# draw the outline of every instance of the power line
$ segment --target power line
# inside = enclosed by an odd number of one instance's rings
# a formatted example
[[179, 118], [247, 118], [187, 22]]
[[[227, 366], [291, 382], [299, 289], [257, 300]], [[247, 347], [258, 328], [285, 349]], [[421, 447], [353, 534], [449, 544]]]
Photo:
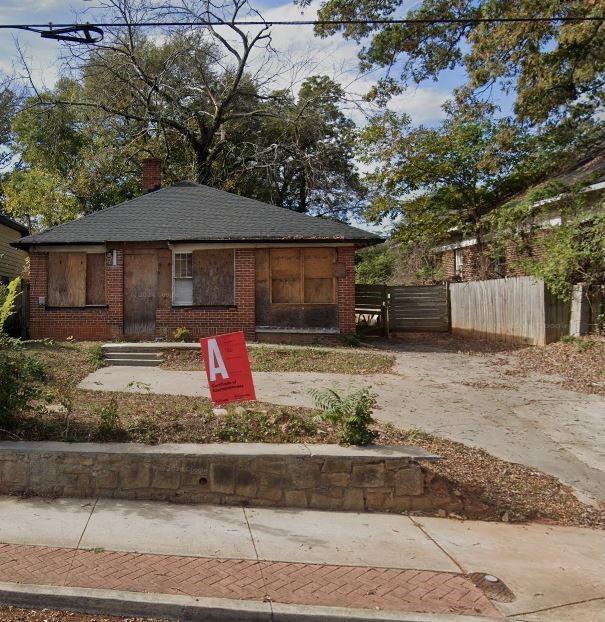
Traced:
[[491, 23], [556, 22], [560, 23], [577, 22], [600, 22], [604, 20], [604, 16], [533, 17], [518, 16], [518, 17], [484, 18], [423, 18], [377, 19], [365, 20], [359, 19], [337, 20], [231, 20], [209, 19], [209, 20], [165, 22], [111, 22], [59, 24], [0, 24], [0, 29], [15, 29], [37, 33], [43, 38], [82, 44], [92, 44], [100, 42], [104, 37], [104, 28], [128, 27], [132, 28], [153, 27], [208, 27], [227, 26], [234, 27], [261, 26], [265, 28], [279, 26], [336, 26], [359, 25], [415, 25], [458, 24], [465, 25]]
[[163, 27], [196, 26], [299, 26], [310, 25], [314, 26], [347, 25], [447, 24], [504, 23], [529, 22], [592, 22], [605, 21], [605, 16], [570, 16], [564, 17], [536, 16], [519, 16], [517, 17], [483, 18], [413, 18], [391, 19], [355, 19], [321, 20], [209, 20], [164, 22], [100, 22], [72, 23], [18, 24], [0, 24], [0, 29], [24, 29], [22, 30], [45, 28], [84, 28], [88, 26], [101, 28], [120, 27]]

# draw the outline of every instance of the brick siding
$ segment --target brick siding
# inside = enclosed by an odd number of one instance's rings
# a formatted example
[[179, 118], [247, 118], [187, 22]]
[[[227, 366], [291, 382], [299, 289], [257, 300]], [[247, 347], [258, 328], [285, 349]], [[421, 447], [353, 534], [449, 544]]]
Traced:
[[355, 312], [355, 247], [339, 247], [337, 251], [337, 262], [344, 265], [344, 276], [337, 277], [337, 297], [339, 329], [342, 334], [355, 333], [356, 329]]
[[156, 333], [162, 337], [169, 338], [176, 327], [185, 327], [191, 331], [195, 338], [229, 332], [244, 331], [247, 338], [254, 338], [255, 334], [255, 253], [254, 249], [235, 249], [235, 307], [211, 308], [179, 307], [159, 308], [156, 312]]
[[48, 253], [40, 253], [36, 252], [30, 254], [29, 322], [29, 335], [31, 339], [48, 338], [62, 340], [71, 337], [80, 340], [104, 340], [112, 337], [109, 308], [105, 307], [101, 308], [50, 308], [40, 303], [40, 298], [47, 299], [48, 293]]
[[538, 259], [544, 256], [544, 241], [549, 231], [538, 231], [525, 246], [515, 242], [508, 243], [503, 256], [500, 274], [496, 274], [493, 258], [491, 257], [488, 245], [481, 246], [477, 245], [467, 246], [462, 249], [463, 262], [461, 275], [456, 275], [455, 264], [455, 250], [448, 250], [441, 253], [441, 260], [445, 281], [470, 281], [496, 278], [505, 276], [510, 277], [527, 275], [521, 264], [523, 260], [531, 258]]
[[[75, 308], [52, 308], [39, 304], [39, 298], [48, 299], [48, 253], [34, 252], [30, 254], [29, 333], [31, 338], [49, 338], [61, 340], [71, 337], [80, 340], [106, 340], [123, 338], [123, 292], [124, 280], [123, 261], [124, 253], [123, 246], [107, 244], [105, 279], [107, 304], [103, 307]], [[156, 336], [169, 339], [175, 328], [184, 327], [190, 330], [195, 338], [221, 333], [243, 330], [249, 339], [255, 338], [255, 251], [251, 248], [235, 250], [235, 305], [231, 307], [173, 307], [170, 300], [164, 305], [160, 302], [156, 312]], [[355, 249], [351, 247], [338, 247], [338, 262], [344, 265], [344, 276], [337, 278], [337, 299], [339, 310], [339, 327], [341, 333], [355, 333], [355, 268], [354, 261]], [[115, 249], [117, 257], [117, 266], [112, 266], [112, 253]]]

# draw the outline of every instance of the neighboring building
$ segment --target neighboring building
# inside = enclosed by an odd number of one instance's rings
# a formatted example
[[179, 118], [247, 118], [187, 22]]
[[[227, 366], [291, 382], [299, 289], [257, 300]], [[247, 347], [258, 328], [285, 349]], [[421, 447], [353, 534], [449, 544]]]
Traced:
[[268, 335], [341, 334], [355, 331], [354, 298], [354, 254], [358, 247], [381, 242], [380, 238], [366, 231], [327, 219], [313, 217], [190, 182], [181, 182], [164, 189], [160, 188], [159, 161], [146, 160], [143, 181], [145, 195], [18, 241], [13, 245], [30, 252], [29, 334], [33, 338], [122, 339], [169, 338], [176, 327], [186, 327], [197, 337], [243, 329], [249, 339]]
[[[562, 223], [561, 213], [557, 209], [557, 203], [565, 195], [561, 195], [536, 202], [535, 206], [552, 205], [546, 217], [539, 224], [531, 239], [520, 249], [518, 244], [510, 242], [499, 257], [494, 257], [490, 244], [489, 231], [484, 235], [482, 240], [475, 238], [464, 238], [452, 230], [450, 239], [447, 243], [436, 248], [435, 252], [441, 257], [444, 279], [448, 281], [468, 281], [516, 276], [525, 276], [520, 264], [525, 257], [539, 258], [543, 252], [543, 241], [549, 231]], [[567, 187], [589, 178], [594, 181], [582, 191], [588, 194], [587, 198], [589, 203], [597, 202], [605, 192], [605, 152], [603, 148], [599, 153], [573, 166], [553, 179]]]
[[11, 279], [22, 275], [25, 260], [27, 256], [23, 251], [13, 247], [11, 244], [29, 233], [27, 228], [17, 223], [0, 213], [0, 283], [7, 285]]

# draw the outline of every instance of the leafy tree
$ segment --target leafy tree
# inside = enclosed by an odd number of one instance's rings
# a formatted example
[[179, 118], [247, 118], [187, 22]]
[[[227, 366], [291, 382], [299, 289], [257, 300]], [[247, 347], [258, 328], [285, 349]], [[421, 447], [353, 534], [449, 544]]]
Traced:
[[375, 169], [366, 177], [372, 200], [366, 216], [377, 223], [387, 216], [398, 220], [397, 236], [404, 244], [413, 246], [419, 244], [434, 246], [446, 237], [453, 227], [467, 233], [475, 233], [481, 216], [490, 210], [499, 196], [515, 187], [518, 162], [528, 153], [530, 139], [520, 127], [506, 119], [494, 119], [492, 110], [484, 106], [465, 106], [459, 107], [449, 104], [446, 108], [447, 117], [439, 126], [432, 128], [422, 126], [414, 127], [409, 116], [386, 111], [374, 117], [360, 135], [361, 160]]
[[66, 99], [80, 90], [78, 82], [63, 78], [58, 81], [54, 89], [40, 93], [26, 100], [22, 109], [16, 114], [11, 126], [14, 141], [13, 148], [15, 155], [19, 157], [24, 166], [40, 169], [66, 178], [77, 166], [84, 146], [92, 137], [82, 130], [82, 124], [85, 120], [77, 109], [64, 104], [53, 105], [54, 99]]
[[[560, 182], [554, 181], [540, 185], [520, 198], [506, 202], [493, 210], [485, 219], [485, 228], [491, 232], [490, 245], [496, 252], [502, 253], [505, 248], [512, 246], [519, 257], [516, 263], [528, 274], [543, 279], [552, 293], [563, 299], [569, 299], [572, 284], [582, 282], [590, 286], [605, 283], [605, 199], [589, 200], [594, 196], [581, 191], [592, 180], [588, 178], [573, 188], [565, 188]], [[545, 230], [541, 224], [553, 215], [553, 211], [561, 217], [561, 224]], [[546, 202], [542, 200], [557, 197], [556, 202]], [[536, 246], [541, 251], [535, 254]]]
[[356, 283], [360, 284], [379, 285], [386, 284], [389, 280], [393, 272], [395, 261], [395, 255], [390, 247], [384, 245], [380, 245], [359, 251], [356, 256], [356, 272], [355, 270]]
[[284, 91], [275, 93], [275, 102], [270, 104], [273, 114], [264, 118], [259, 126], [257, 144], [255, 150], [260, 157], [252, 155], [250, 163], [242, 168], [241, 176], [251, 184], [250, 193], [257, 198], [297, 211], [345, 218], [350, 211], [356, 210], [365, 195], [354, 160], [355, 124], [340, 110], [344, 95], [342, 88], [327, 76], [313, 76], [304, 81], [296, 98]]
[[61, 78], [52, 90], [40, 92], [24, 100], [11, 125], [11, 150], [19, 160], [14, 172], [5, 175], [3, 192], [7, 195], [5, 209], [17, 217], [25, 217], [34, 228], [52, 226], [71, 219], [80, 214], [92, 212], [132, 197], [138, 189], [140, 174], [136, 155], [140, 146], [132, 134], [115, 123], [104, 123], [89, 111], [54, 102], [82, 92], [83, 88], [79, 81]]
[[48, 228], [75, 218], [81, 213], [81, 205], [66, 186], [64, 180], [59, 176], [41, 169], [34, 168], [27, 170], [14, 172], [3, 185], [4, 196], [3, 210], [8, 214], [19, 219], [27, 220], [30, 229], [41, 228]]
[[317, 25], [316, 32], [322, 37], [341, 31], [345, 37], [360, 41], [369, 39], [369, 44], [362, 49], [360, 56], [363, 68], [388, 67], [391, 77], [383, 81], [374, 94], [389, 95], [410, 84], [437, 78], [442, 71], [461, 66], [465, 68], [469, 77], [466, 92], [485, 92], [494, 86], [503, 90], [516, 92], [515, 111], [519, 119], [540, 123], [563, 116], [579, 101], [596, 108], [604, 103], [605, 32], [602, 21], [574, 22], [546, 21], [542, 22], [472, 23], [464, 20], [489, 17], [511, 18], [521, 16], [575, 17], [584, 16], [603, 17], [603, 0], [550, 0], [538, 3], [532, 0], [423, 0], [419, 7], [402, 13], [403, 0], [360, 0], [354, 3], [341, 0], [323, 0], [319, 14], [321, 20], [348, 20], [387, 19], [398, 16], [419, 20], [448, 19], [462, 20], [454, 23], [360, 24], [332, 25]]
[[[234, 21], [251, 15], [258, 16], [245, 0], [228, 0], [218, 6], [208, 0], [181, 1], [169, 5], [135, 0], [102, 0], [101, 5], [112, 19], [129, 24], [126, 28], [108, 29], [104, 41], [88, 49], [74, 48], [74, 73], [82, 75], [85, 87], [81, 96], [59, 99], [58, 103], [96, 110], [110, 118], [135, 127], [157, 141], [182, 141], [194, 156], [196, 181], [208, 183], [212, 178], [212, 167], [229, 145], [228, 134], [233, 125], [268, 114], [264, 103], [268, 94], [262, 90], [265, 78], [260, 77], [273, 55], [268, 26], [260, 26], [251, 33], [235, 25]], [[147, 36], [131, 24], [142, 21], [170, 21], [219, 21], [225, 29], [212, 27], [180, 29], [159, 41], [151, 35]], [[251, 55], [260, 66], [252, 76]]]

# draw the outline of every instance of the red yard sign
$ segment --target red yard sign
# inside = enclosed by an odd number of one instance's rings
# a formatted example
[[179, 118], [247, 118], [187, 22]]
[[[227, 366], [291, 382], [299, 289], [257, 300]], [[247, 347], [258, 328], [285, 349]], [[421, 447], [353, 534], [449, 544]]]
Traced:
[[253, 381], [244, 333], [240, 331], [200, 339], [201, 348], [212, 401], [216, 404], [224, 404], [237, 401], [251, 401], [256, 399]]

